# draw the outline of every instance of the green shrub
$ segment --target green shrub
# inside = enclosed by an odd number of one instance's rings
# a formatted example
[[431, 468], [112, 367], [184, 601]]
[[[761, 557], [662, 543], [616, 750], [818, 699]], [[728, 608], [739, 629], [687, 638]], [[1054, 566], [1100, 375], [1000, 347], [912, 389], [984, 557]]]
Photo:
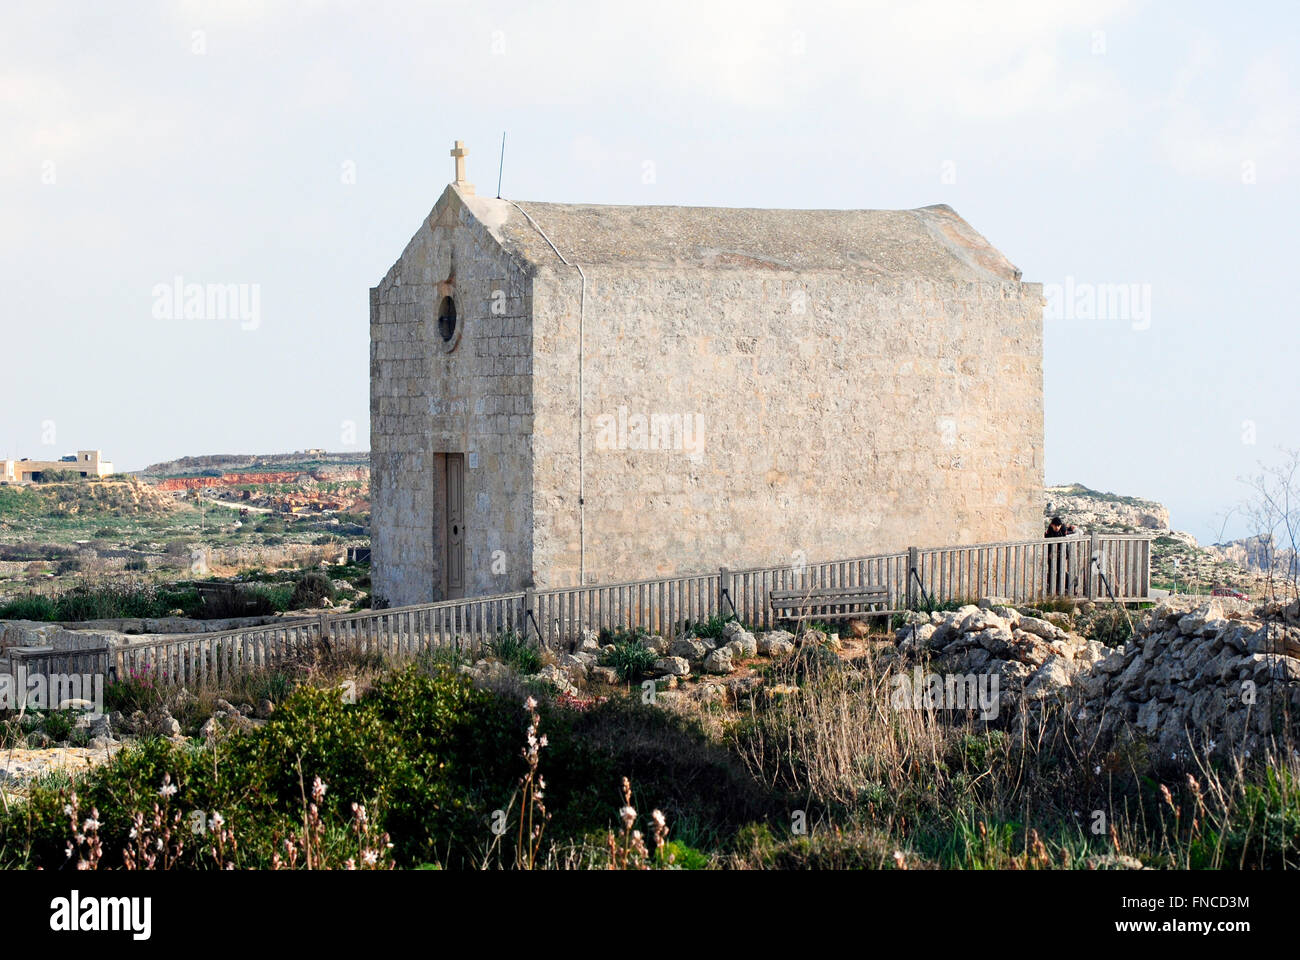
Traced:
[[659, 866], [667, 868], [686, 870], [701, 870], [708, 869], [710, 865], [710, 860], [707, 854], [676, 841], [670, 840], [655, 851], [655, 857]]
[[66, 741], [70, 739], [73, 729], [73, 721], [67, 711], [52, 710], [45, 713], [42, 720], [42, 727], [45, 733], [55, 742]]
[[612, 649], [602, 653], [602, 664], [613, 667], [622, 681], [627, 682], [636, 681], [649, 672], [658, 658], [657, 654], [645, 645], [639, 637], [615, 641]]
[[[391, 834], [402, 863], [438, 862], [460, 866], [475, 865], [490, 835], [490, 811], [505, 808], [521, 771], [524, 716], [518, 705], [481, 692], [456, 672], [443, 670], [431, 676], [410, 668], [380, 683], [356, 704], [344, 704], [337, 691], [304, 687], [294, 691], [261, 730], [234, 738], [214, 750], [156, 738], [143, 740], [83, 776], [77, 788], [80, 811], [98, 808], [105, 866], [121, 867], [134, 811], [149, 812], [157, 800], [167, 816], [181, 812], [186, 841], [181, 866], [214, 867], [208, 843], [190, 843], [188, 815], [194, 810], [220, 813], [240, 842], [236, 866], [270, 867], [272, 854], [283, 851], [281, 839], [302, 825], [304, 796], [317, 776], [328, 786], [321, 813], [339, 839], [346, 842], [352, 802], [365, 803], [377, 825]], [[0, 816], [0, 837], [12, 844], [20, 836], [31, 866], [63, 867], [70, 833], [66, 790], [32, 788], [27, 805]], [[176, 791], [170, 794], [159, 793], [165, 776]]]
[[690, 630], [696, 638], [704, 638], [717, 639], [722, 637], [724, 628], [726, 624], [736, 619], [734, 615], [713, 615], [708, 620], [691, 625]]
[[303, 574], [294, 584], [289, 601], [290, 609], [299, 609], [307, 607], [320, 607], [326, 599], [332, 602], [336, 599], [336, 591], [329, 577], [323, 573], [314, 571]]
[[128, 715], [138, 710], [148, 711], [161, 703], [163, 699], [163, 694], [152, 669], [134, 668], [124, 677], [106, 685], [104, 691], [105, 706], [110, 710], [119, 710]]
[[0, 619], [12, 620], [54, 621], [58, 619], [55, 601], [49, 597], [35, 594], [29, 594], [10, 601], [0, 606]]
[[544, 666], [540, 650], [515, 631], [511, 630], [499, 634], [490, 644], [490, 650], [500, 661], [512, 667], [521, 674], [535, 674]]
[[1133, 622], [1127, 611], [1122, 608], [1113, 606], [1097, 610], [1089, 618], [1083, 632], [1088, 639], [1100, 642], [1109, 647], [1122, 647], [1132, 638], [1134, 631]]

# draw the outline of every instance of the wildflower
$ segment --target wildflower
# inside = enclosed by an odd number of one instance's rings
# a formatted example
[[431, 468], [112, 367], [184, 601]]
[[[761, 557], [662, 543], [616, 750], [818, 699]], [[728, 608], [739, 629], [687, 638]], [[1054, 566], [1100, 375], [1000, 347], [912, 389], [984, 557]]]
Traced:
[[1094, 774], [1096, 775], [1100, 775], [1101, 771], [1101, 766], [1097, 764], [1094, 768]]
[[657, 828], [662, 828], [667, 824], [664, 815], [660, 810], [657, 809], [652, 812], [651, 817]]
[[1165, 803], [1176, 813], [1178, 812], [1173, 800], [1170, 792], [1166, 785], [1162, 784], [1161, 783], [1160, 788], [1161, 795]]
[[623, 822], [625, 829], [630, 829], [635, 821], [637, 814], [635, 809], [628, 804], [619, 810], [619, 815]]
[[530, 711], [535, 710], [538, 704], [536, 700], [530, 695], [525, 702], [525, 708]]
[[373, 866], [378, 862], [378, 855], [376, 851], [370, 850], [366, 850], [363, 856], [363, 859], [366, 864]]
[[903, 870], [907, 869], [905, 857], [904, 853], [900, 850], [895, 850], [893, 854], [893, 859], [898, 869]]
[[165, 774], [162, 787], [158, 791], [160, 796], [164, 798], [169, 797], [176, 794], [178, 789], [176, 785], [171, 783], [170, 774]]
[[219, 830], [224, 824], [224, 817], [218, 812], [214, 812], [214, 813], [210, 820], [210, 829], [214, 831]]

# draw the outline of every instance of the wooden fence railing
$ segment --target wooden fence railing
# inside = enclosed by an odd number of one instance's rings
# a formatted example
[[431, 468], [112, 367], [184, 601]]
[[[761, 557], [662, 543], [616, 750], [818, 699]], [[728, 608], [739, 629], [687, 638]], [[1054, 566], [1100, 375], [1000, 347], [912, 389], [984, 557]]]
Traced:
[[116, 649], [116, 667], [119, 678], [148, 674], [163, 683], [188, 684], [225, 681], [242, 672], [266, 667], [314, 649], [323, 641], [335, 649], [395, 656], [410, 656], [435, 649], [456, 646], [476, 646], [506, 630], [524, 631], [524, 593], [517, 593], [333, 615], [261, 626], [133, 643]]
[[[997, 596], [1023, 604], [1053, 596], [1128, 601], [1147, 599], [1150, 587], [1150, 536], [1094, 534], [1068, 538], [929, 548], [824, 562], [800, 563], [598, 585], [534, 590], [287, 621], [263, 626], [142, 641], [114, 649], [110, 665], [120, 678], [146, 673], [166, 683], [193, 684], [219, 681], [293, 657], [325, 641], [334, 648], [400, 656], [449, 647], [476, 648], [504, 631], [512, 630], [555, 647], [586, 629], [636, 629], [672, 636], [687, 624], [730, 615], [759, 630], [774, 626], [769, 600], [771, 590], [882, 585], [888, 588], [890, 607], [920, 608], [929, 602]], [[49, 664], [76, 651], [42, 651]]]

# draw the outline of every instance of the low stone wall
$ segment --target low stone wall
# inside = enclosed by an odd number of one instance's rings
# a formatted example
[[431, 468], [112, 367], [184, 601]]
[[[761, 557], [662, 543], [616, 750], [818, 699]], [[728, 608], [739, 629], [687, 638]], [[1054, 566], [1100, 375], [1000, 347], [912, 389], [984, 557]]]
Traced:
[[1003, 710], [1030, 709], [1040, 703], [1059, 702], [1079, 729], [1105, 743], [1126, 735], [1145, 738], [1171, 757], [1186, 751], [1240, 754], [1267, 748], [1275, 741], [1300, 731], [1300, 602], [1257, 605], [1217, 598], [1212, 601], [1168, 599], [1142, 615], [1131, 640], [1119, 649], [1068, 632], [1062, 626], [989, 600], [951, 612], [917, 615], [894, 635], [901, 652], [939, 674], [997, 674]]
[[0, 653], [10, 647], [29, 647], [50, 646], [56, 649], [84, 649], [108, 644], [114, 646], [138, 642], [146, 638], [152, 642], [172, 636], [181, 636], [260, 626], [283, 621], [304, 619], [300, 614], [291, 617], [265, 616], [203, 620], [176, 617], [158, 618], [128, 618], [56, 623], [36, 621], [0, 621]]

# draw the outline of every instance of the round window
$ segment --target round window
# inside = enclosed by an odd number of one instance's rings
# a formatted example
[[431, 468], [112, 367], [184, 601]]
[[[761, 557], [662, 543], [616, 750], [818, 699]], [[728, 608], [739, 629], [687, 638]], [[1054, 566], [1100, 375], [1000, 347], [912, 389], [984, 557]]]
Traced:
[[455, 304], [451, 296], [445, 296], [441, 302], [438, 314], [438, 330], [443, 341], [450, 343], [456, 333], [457, 317]]

